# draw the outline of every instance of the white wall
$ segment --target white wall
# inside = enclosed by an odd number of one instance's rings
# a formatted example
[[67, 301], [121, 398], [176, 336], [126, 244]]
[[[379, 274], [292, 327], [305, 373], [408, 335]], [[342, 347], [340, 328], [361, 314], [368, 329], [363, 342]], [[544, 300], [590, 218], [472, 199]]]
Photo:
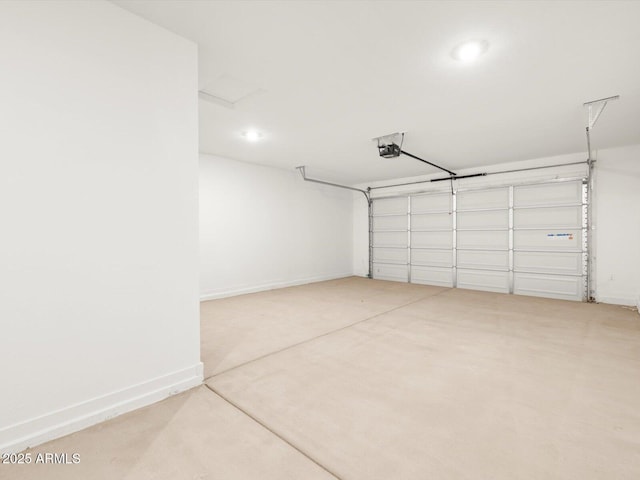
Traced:
[[[594, 211], [594, 263], [597, 301], [627, 305], [635, 305], [640, 294], [640, 199], [640, 145], [613, 149], [604, 149], [596, 152]], [[579, 177], [586, 173], [586, 167], [579, 165], [474, 178], [457, 181], [456, 188], [462, 188], [503, 183], [534, 182], [560, 177]], [[354, 195], [354, 275], [366, 276], [368, 269], [368, 228], [366, 203]], [[460, 171], [459, 174], [505, 170], [584, 161], [587, 153], [574, 154], [543, 158]], [[392, 195], [405, 192], [446, 190], [450, 188], [448, 182], [438, 182], [375, 190], [374, 196]], [[370, 186], [414, 181], [442, 177], [438, 174], [374, 183]]]
[[351, 193], [346, 190], [305, 182], [297, 171], [286, 171], [202, 154], [200, 158], [200, 278], [201, 298], [208, 299], [352, 275], [352, 206]]
[[197, 46], [141, 19], [108, 2], [43, 2], [0, 2], [0, 218], [0, 366], [0, 452], [17, 450], [83, 427], [200, 383], [197, 252]]
[[595, 223], [596, 229], [596, 297], [598, 301], [627, 305], [636, 305], [640, 294], [640, 145], [598, 151], [595, 173], [596, 199]]

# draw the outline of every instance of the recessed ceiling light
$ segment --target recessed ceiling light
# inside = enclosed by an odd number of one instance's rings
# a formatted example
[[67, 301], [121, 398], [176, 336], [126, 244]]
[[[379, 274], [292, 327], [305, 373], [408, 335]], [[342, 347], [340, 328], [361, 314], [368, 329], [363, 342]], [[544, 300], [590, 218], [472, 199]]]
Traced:
[[475, 60], [487, 51], [489, 45], [486, 40], [474, 40], [472, 41], [468, 41], [461, 44], [454, 48], [452, 52], [452, 57], [455, 59], [465, 63], [471, 62]]
[[263, 137], [262, 133], [256, 130], [249, 130], [242, 132], [242, 136], [248, 141], [251, 142], [255, 142], [259, 140]]

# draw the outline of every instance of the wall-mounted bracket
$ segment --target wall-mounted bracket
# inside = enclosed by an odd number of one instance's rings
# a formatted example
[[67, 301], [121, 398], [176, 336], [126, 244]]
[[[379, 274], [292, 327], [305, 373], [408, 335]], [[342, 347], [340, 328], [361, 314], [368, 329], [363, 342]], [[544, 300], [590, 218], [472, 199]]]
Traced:
[[590, 168], [593, 161], [591, 150], [591, 142], [590, 133], [602, 113], [608, 102], [617, 100], [621, 97], [618, 95], [613, 96], [586, 102], [582, 105], [588, 108], [588, 124], [586, 128], [586, 132], [588, 153], [588, 157], [587, 161]]
[[385, 145], [390, 145], [394, 143], [399, 144], [401, 141], [399, 137], [404, 136], [405, 132], [396, 132], [389, 134], [373, 138], [372, 141], [376, 142], [379, 147]]
[[609, 101], [614, 101], [620, 98], [619, 94], [614, 96], [608, 97], [587, 102], [584, 103], [583, 106], [588, 107], [588, 128], [592, 129]]

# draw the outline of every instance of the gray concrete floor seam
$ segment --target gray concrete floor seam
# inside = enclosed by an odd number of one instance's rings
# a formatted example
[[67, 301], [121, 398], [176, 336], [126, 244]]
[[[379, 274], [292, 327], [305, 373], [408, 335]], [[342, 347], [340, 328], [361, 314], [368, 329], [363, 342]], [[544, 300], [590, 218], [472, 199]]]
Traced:
[[332, 471], [299, 447], [279, 433], [275, 431], [270, 427], [232, 401], [228, 398], [217, 391], [211, 386], [205, 383], [204, 386], [210, 391], [252, 420], [273, 435], [285, 443], [332, 476], [338, 480], [343, 480], [336, 473]]
[[381, 316], [398, 310], [407, 306], [412, 305], [421, 301], [436, 297], [452, 289], [450, 288], [445, 288], [445, 289], [435, 294], [426, 295], [390, 309], [376, 314], [348, 325], [296, 343], [255, 358], [219, 372], [204, 378], [204, 382], [234, 370], [288, 350], [314, 341], [321, 338], [346, 330], [363, 323], [377, 318]]

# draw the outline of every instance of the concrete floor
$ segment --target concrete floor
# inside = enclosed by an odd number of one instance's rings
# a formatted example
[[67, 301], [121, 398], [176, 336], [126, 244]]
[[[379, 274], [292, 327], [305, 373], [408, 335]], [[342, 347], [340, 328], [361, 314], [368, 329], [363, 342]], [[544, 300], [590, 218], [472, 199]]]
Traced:
[[34, 449], [38, 451], [81, 453], [81, 464], [66, 466], [0, 466], [1, 479], [302, 479], [331, 478], [372, 480], [405, 479], [559, 479], [640, 479], [640, 316], [632, 310], [618, 307], [350, 278], [202, 303], [202, 357], [205, 364], [206, 385]]

